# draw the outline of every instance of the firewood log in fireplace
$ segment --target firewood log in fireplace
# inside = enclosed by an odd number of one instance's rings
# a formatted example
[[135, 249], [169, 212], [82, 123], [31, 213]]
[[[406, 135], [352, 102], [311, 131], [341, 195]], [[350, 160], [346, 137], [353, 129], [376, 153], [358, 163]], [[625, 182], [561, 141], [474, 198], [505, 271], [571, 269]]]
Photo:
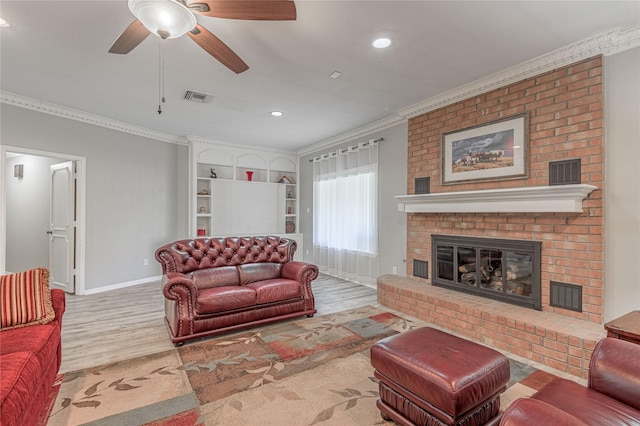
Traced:
[[476, 272], [466, 272], [468, 273], [463, 273], [460, 278], [460, 282], [467, 285], [474, 286], [475, 286], [477, 280], [477, 276]]
[[532, 275], [532, 267], [531, 262], [517, 262], [509, 261], [507, 264], [507, 279], [512, 280], [527, 277]]
[[472, 272], [476, 271], [476, 268], [477, 266], [475, 262], [471, 263], [465, 264], [459, 266], [459, 271], [463, 273]]
[[507, 292], [511, 294], [530, 296], [531, 294], [531, 286], [530, 279], [525, 279], [517, 281], [507, 281]]
[[[484, 258], [480, 259], [479, 267], [476, 262], [461, 258], [462, 263], [458, 268], [460, 275], [460, 283], [470, 286], [482, 285], [483, 288], [490, 288], [499, 291], [502, 287], [503, 266], [502, 261], [494, 258]], [[518, 259], [508, 259], [505, 266], [506, 282], [506, 293], [529, 296], [531, 292], [532, 266], [531, 262], [525, 261]], [[480, 283], [476, 282], [480, 278]]]
[[508, 280], [516, 280], [521, 278], [525, 278], [531, 276], [531, 272], [519, 271], [513, 271], [507, 270], [507, 275], [506, 275]]
[[[467, 273], [469, 277], [473, 276], [473, 283], [468, 283], [469, 278], [463, 280], [461, 275], [461, 281], [468, 284], [473, 285], [475, 284], [476, 276], [475, 272], [477, 271], [477, 265], [475, 262], [462, 264], [458, 268], [464, 277]], [[488, 259], [481, 259], [480, 268], [480, 273], [482, 281], [489, 281], [494, 274], [493, 274], [497, 269], [492, 267]]]

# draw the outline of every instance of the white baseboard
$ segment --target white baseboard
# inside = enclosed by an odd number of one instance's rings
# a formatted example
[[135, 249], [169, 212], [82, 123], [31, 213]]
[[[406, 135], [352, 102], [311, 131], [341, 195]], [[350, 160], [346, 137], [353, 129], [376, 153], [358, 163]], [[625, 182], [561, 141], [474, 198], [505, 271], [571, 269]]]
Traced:
[[84, 293], [86, 295], [90, 295], [118, 289], [129, 287], [133, 286], [161, 280], [163, 275], [158, 276], [150, 277], [132, 281], [124, 282], [106, 286], [90, 289], [86, 289]]

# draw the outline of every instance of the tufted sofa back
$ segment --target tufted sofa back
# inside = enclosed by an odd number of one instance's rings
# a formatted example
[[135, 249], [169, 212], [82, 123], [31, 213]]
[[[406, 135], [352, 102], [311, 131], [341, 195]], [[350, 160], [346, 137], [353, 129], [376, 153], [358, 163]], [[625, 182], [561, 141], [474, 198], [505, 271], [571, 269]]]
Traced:
[[155, 255], [158, 262], [162, 265], [163, 273], [174, 272], [186, 274], [203, 269], [244, 265], [256, 263], [272, 263], [283, 264], [292, 260], [297, 246], [295, 240], [274, 236], [254, 237], [202, 238], [182, 240], [167, 244], [157, 249]]

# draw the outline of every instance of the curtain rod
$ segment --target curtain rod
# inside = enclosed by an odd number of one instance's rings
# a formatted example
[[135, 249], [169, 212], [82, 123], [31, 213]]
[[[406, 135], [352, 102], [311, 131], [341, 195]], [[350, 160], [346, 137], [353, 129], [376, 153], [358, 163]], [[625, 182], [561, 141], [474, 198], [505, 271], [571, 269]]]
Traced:
[[[366, 146], [370, 144], [371, 143], [378, 143], [384, 141], [384, 139], [385, 138], [381, 137], [377, 139], [372, 139], [365, 143], [363, 143], [363, 146]], [[342, 152], [347, 152], [350, 147], [340, 150]], [[313, 162], [314, 160], [317, 156], [313, 158], [308, 160], [309, 162]], [[353, 145], [354, 148], [358, 146], [359, 145]]]

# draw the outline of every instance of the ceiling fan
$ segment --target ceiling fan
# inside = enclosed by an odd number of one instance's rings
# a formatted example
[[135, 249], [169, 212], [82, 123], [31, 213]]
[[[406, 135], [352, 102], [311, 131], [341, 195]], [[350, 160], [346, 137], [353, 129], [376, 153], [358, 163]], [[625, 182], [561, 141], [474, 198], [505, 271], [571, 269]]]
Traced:
[[296, 20], [296, 8], [293, 0], [129, 0], [128, 4], [131, 11], [137, 19], [129, 25], [109, 49], [109, 53], [127, 54], [142, 42], [149, 34], [153, 33], [163, 39], [176, 38], [186, 34], [204, 50], [234, 72], [238, 74], [246, 71], [249, 67], [242, 59], [221, 40], [205, 28], [198, 24], [194, 13], [205, 16], [231, 19], [252, 20]]

